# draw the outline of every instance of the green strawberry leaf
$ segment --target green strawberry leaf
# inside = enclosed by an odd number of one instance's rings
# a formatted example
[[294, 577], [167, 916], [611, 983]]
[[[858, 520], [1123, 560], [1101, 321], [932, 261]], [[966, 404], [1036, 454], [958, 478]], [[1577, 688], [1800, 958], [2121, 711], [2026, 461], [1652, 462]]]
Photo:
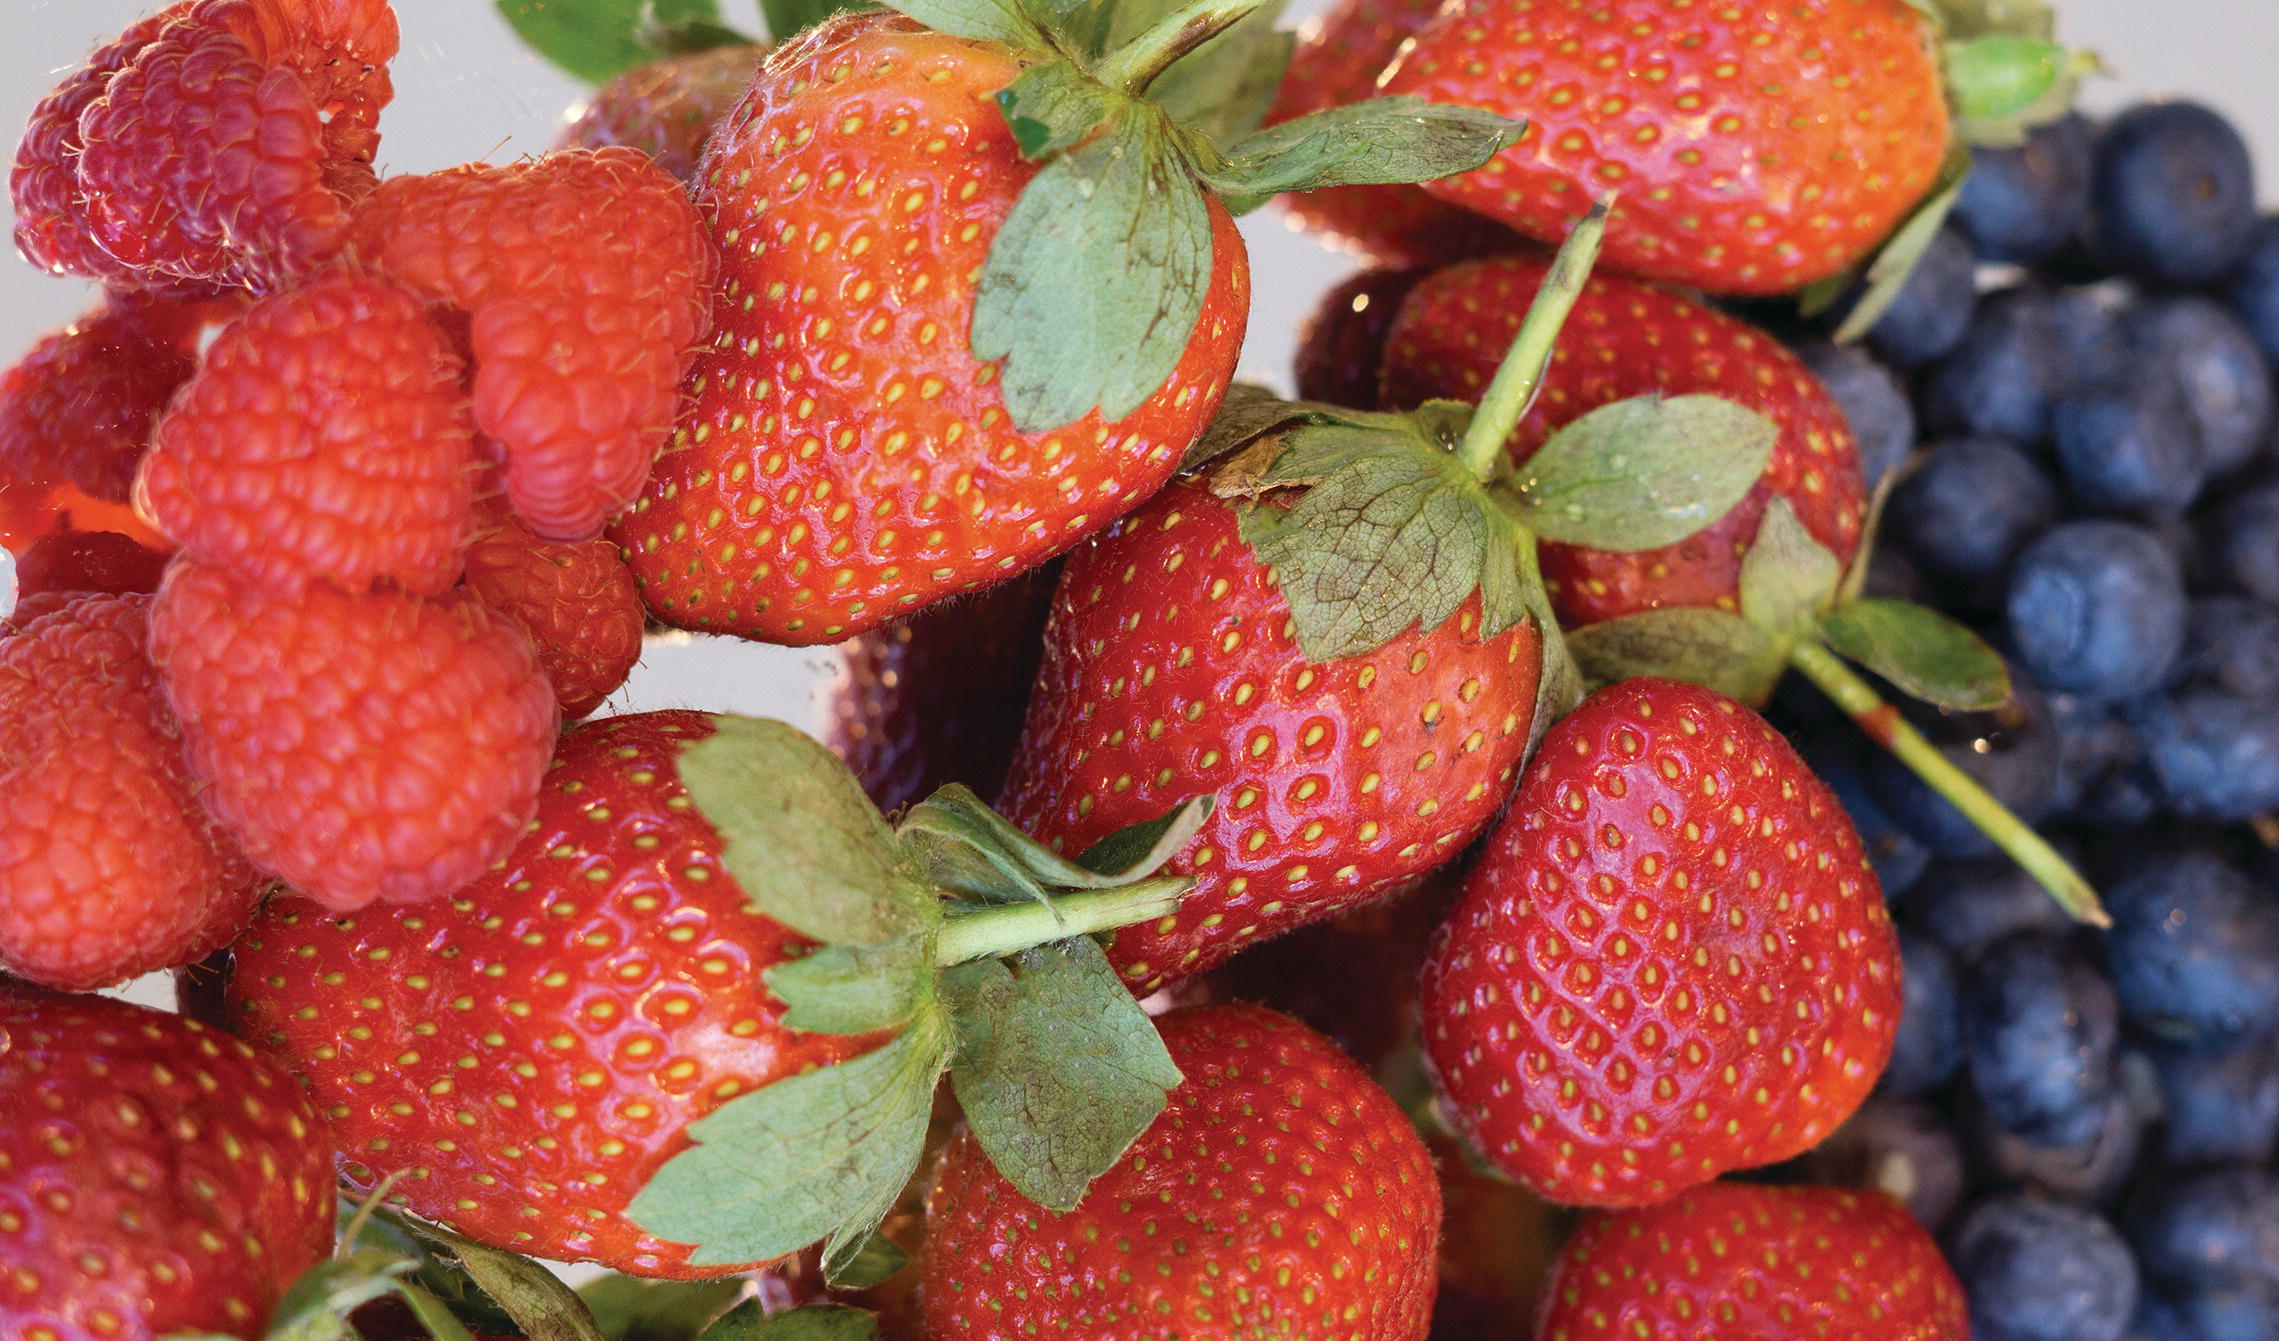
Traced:
[[498, 11], [526, 44], [573, 76], [596, 85], [667, 53], [645, 39], [659, 29], [692, 22], [717, 21], [719, 14], [715, 0], [495, 0]]
[[1025, 50], [1050, 51], [1052, 43], [1016, 0], [892, 0], [889, 7], [936, 31], [953, 36], [1000, 42]]
[[921, 936], [906, 936], [879, 946], [825, 945], [804, 956], [767, 969], [762, 978], [788, 1008], [780, 1023], [793, 1030], [838, 1035], [859, 1035], [892, 1028], [910, 1020], [931, 995], [934, 968], [929, 940]]
[[1108, 888], [1127, 885], [1154, 875], [1191, 844], [1215, 808], [1212, 796], [1196, 796], [1156, 819], [1126, 826], [1096, 841], [1079, 856], [1077, 865], [1094, 874], [1095, 887]]
[[1023, 952], [1009, 960], [987, 960], [958, 966], [943, 974], [943, 992], [957, 1025], [958, 1041], [951, 1082], [974, 1136], [1000, 1173], [1029, 1199], [1054, 1210], [1073, 1209], [1093, 1179], [1110, 1169], [1155, 1119], [1181, 1077], [1153, 1026], [1092, 938], [1078, 937]]
[[1067, 61], [1043, 61], [1028, 66], [1011, 84], [998, 91], [995, 99], [1023, 157], [1035, 162], [1062, 152], [1087, 138], [1107, 119], [1118, 104], [1119, 97]]
[[1963, 40], [1989, 36], [2012, 36], [2047, 39], [2054, 35], [2056, 14], [2048, 0], [1908, 0], [1911, 4], [1929, 14], [1949, 38]]
[[353, 1341], [355, 1333], [345, 1319], [355, 1307], [394, 1293], [416, 1265], [412, 1260], [385, 1250], [365, 1249], [323, 1260], [297, 1277], [274, 1309], [265, 1341]]
[[2011, 687], [2007, 667], [1997, 652], [1967, 628], [1939, 612], [1908, 602], [1870, 598], [1852, 602], [1829, 613], [1819, 629], [1830, 648], [1878, 675], [1909, 696], [1945, 708], [1963, 711], [1990, 711], [2009, 699]]
[[993, 242], [975, 296], [971, 335], [972, 353], [984, 362], [1003, 361], [1000, 391], [1015, 427], [1039, 432], [1073, 423], [1096, 408], [1107, 421], [1121, 419], [1155, 393], [1177, 369], [1199, 318], [1213, 271], [1213, 224], [1203, 194], [1176, 151], [1160, 112], [1134, 104], [1123, 109], [1105, 134], [1046, 163], [1021, 193]]
[[1775, 496], [1766, 508], [1753, 543], [1742, 561], [1738, 584], [1742, 617], [1783, 644], [1808, 636], [1834, 602], [1842, 575], [1840, 561], [1806, 530], [1787, 497]]
[[[1303, 424], [1333, 422], [1359, 423], [1373, 417], [1317, 403], [1286, 400], [1265, 387], [1239, 382], [1231, 384], [1213, 421], [1183, 456], [1181, 472], [1190, 471], [1252, 446], [1279, 429]], [[1238, 486], [1227, 494], [1255, 495], [1256, 489]]]
[[1971, 166], [1967, 145], [1959, 138], [1950, 144], [1940, 174], [1923, 198], [1862, 271], [1822, 281], [1806, 289], [1801, 306], [1808, 316], [1827, 310], [1863, 281], [1866, 286], [1832, 336], [1838, 343], [1852, 343], [1864, 337], [1898, 299], [1909, 278], [1955, 208]]
[[891, 831], [844, 764], [825, 747], [781, 722], [722, 715], [714, 717], [715, 734], [682, 752], [678, 772], [691, 800], [722, 837], [722, 864], [744, 890], [754, 910], [818, 942], [872, 947], [927, 932], [939, 922], [938, 900], [904, 868]]
[[909, 810], [897, 830], [898, 838], [930, 885], [972, 901], [986, 903], [1049, 902], [1055, 890], [1109, 889], [1132, 884], [1153, 874], [1197, 834], [1212, 808], [1208, 797], [1193, 799], [1153, 820], [1110, 834], [1075, 862], [1038, 843], [988, 807], [963, 784], [950, 784]]
[[2073, 107], [2083, 80], [2106, 71], [2096, 52], [2070, 49], [2051, 41], [2017, 36], [1989, 36], [1947, 45], [1946, 74], [1957, 137], [1972, 146], [2009, 147], [2024, 143], [2028, 131], [2063, 118]]
[[533, 1260], [476, 1243], [440, 1227], [422, 1223], [417, 1231], [435, 1241], [502, 1310], [529, 1341], [606, 1341], [585, 1302], [552, 1272]]
[[769, 37], [777, 44], [787, 43], [792, 37], [840, 13], [875, 7], [866, 0], [759, 0]]
[[[1272, 106], [1294, 49], [1295, 35], [1276, 26], [1284, 7], [1283, 0], [1271, 0], [1174, 63], [1147, 88], [1148, 97], [1164, 110], [1175, 123], [1215, 144], [1232, 143], [1257, 130]], [[1115, 6], [1136, 11], [1145, 6]]]
[[838, 1263], [829, 1278], [835, 1289], [864, 1290], [876, 1287], [900, 1272], [910, 1263], [909, 1253], [882, 1233], [872, 1232], [853, 1254]]
[[1224, 165], [1207, 170], [1204, 178], [1216, 190], [1227, 195], [1267, 195], [1345, 185], [1403, 183], [1436, 179], [1476, 169], [1521, 137], [1526, 125], [1475, 108], [1441, 105], [1406, 96], [1375, 98], [1318, 112], [1258, 131], [1227, 148]]
[[1677, 543], [1719, 520], [1750, 491], [1762, 473], [1780, 432], [1767, 418], [1715, 397], [1693, 395], [1670, 398], [1642, 396], [1600, 407], [1565, 426], [1500, 483], [1513, 492], [1517, 520], [1540, 539], [1613, 551], [1649, 550]]
[[866, 1234], [913, 1174], [921, 1154], [934, 1091], [951, 1051], [950, 1029], [938, 1011], [925, 1011], [893, 1041], [860, 1057], [793, 1076], [736, 1098], [686, 1129], [694, 1145], [665, 1164], [637, 1194], [626, 1211], [633, 1221], [658, 1238], [691, 1246], [695, 1266], [722, 1266], [770, 1260], [795, 1252], [877, 1212], [861, 1229]]
[[1566, 639], [1582, 669], [1595, 682], [1603, 684], [1641, 676], [1662, 676], [1700, 684], [1752, 705], [1766, 702], [1786, 665], [1781, 645], [1770, 634], [1735, 615], [1705, 607], [1674, 607], [1648, 611], [1571, 630]]
[[1578, 665], [1550, 597], [1542, 573], [1538, 547], [1530, 537], [1516, 545], [1522, 603], [1537, 627], [1542, 647], [1538, 686], [1525, 754], [1531, 758], [1552, 724], [1579, 705], [1588, 688], [1582, 668]]
[[877, 1341], [878, 1333], [875, 1316], [863, 1310], [836, 1304], [817, 1304], [769, 1318], [760, 1300], [752, 1300], [738, 1306], [712, 1326], [703, 1336], [702, 1341]]
[[577, 1290], [593, 1314], [597, 1325], [608, 1341], [695, 1341], [743, 1292], [743, 1282], [735, 1279], [687, 1282], [649, 1280], [613, 1274], [588, 1282]]

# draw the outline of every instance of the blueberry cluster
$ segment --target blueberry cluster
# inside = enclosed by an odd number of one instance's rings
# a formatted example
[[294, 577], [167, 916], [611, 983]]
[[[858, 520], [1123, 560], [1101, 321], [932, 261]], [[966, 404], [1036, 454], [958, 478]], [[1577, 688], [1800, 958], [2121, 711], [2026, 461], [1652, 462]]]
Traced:
[[1801, 694], [1780, 704], [1860, 824], [1900, 923], [1907, 978], [1903, 1029], [1879, 1095], [1818, 1159], [1817, 1176], [1864, 1178], [1897, 1191], [1943, 1236], [1970, 1296], [1976, 1341], [2215, 1341], [2279, 1337], [2279, 820], [2279, 436], [2272, 368], [2279, 355], [2279, 218], [2257, 219], [2249, 150], [2221, 116], [2188, 102], [2136, 106], [2099, 127], [2078, 116], [2038, 130], [2019, 148], [1980, 153], [1954, 215], [1863, 350], [1807, 341], [1802, 348], [1855, 420], [1870, 481], [1894, 475], [1869, 590], [1927, 602], [1974, 626], [2011, 661], [2017, 694], [1995, 714], [1920, 714], [1917, 724], [2013, 810], [2050, 834], [2100, 886], [2114, 922], [2108, 932], [2078, 927], [1950, 807], [1894, 762], [1867, 754]]

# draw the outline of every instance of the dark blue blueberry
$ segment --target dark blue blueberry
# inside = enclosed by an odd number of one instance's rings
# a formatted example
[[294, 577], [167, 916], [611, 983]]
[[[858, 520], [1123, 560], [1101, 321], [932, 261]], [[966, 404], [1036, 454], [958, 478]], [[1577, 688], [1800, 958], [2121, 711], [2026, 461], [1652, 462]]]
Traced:
[[1903, 930], [1898, 937], [1904, 970], [1902, 1012], [1890, 1060], [1879, 1083], [1883, 1092], [1903, 1098], [1923, 1094], [1944, 1084], [1958, 1069], [1963, 1055], [1958, 977], [1953, 959], [1939, 943], [1920, 935]]
[[2279, 607], [2254, 597], [2217, 594], [2193, 600], [2188, 610], [2183, 650], [2173, 671], [2176, 678], [2208, 682], [2252, 699], [2279, 701]]
[[2074, 807], [2072, 817], [2077, 821], [2107, 827], [2132, 828], [2150, 823], [2161, 815], [2165, 805], [2162, 791], [2149, 766], [2141, 761], [2137, 764], [2117, 769], [2090, 789]]
[[2146, 755], [2141, 780], [2166, 810], [2186, 818], [2244, 821], [2279, 808], [2279, 708], [2268, 700], [2247, 697], [2217, 685], [2188, 685], [2129, 704], [2125, 714]]
[[2120, 770], [2137, 762], [2143, 752], [2133, 730], [2111, 705], [2093, 702], [2070, 694], [2052, 694], [2049, 699], [2052, 727], [2059, 741], [2059, 757], [2052, 814], [2073, 815]]
[[2094, 138], [2086, 119], [2073, 115], [2030, 131], [2024, 144], [2013, 148], [1974, 148], [1971, 168], [1952, 217], [1972, 241], [1986, 260], [2032, 265], [2054, 254], [2076, 235], [2087, 213], [2090, 193]]
[[2088, 232], [2094, 252], [2117, 270], [2132, 277], [2166, 283], [2201, 284], [2221, 278], [2243, 259], [2251, 246], [2256, 222], [2253, 172], [2249, 149], [2235, 128], [2222, 116], [2194, 102], [2137, 105], [2110, 121], [2096, 145]]
[[1983, 1179], [2005, 1185], [2029, 1186], [2058, 1199], [2088, 1205], [2104, 1206], [2116, 1200], [2138, 1164], [2146, 1133], [2147, 1115], [2128, 1094], [2117, 1091], [2096, 1108], [2097, 1120], [2088, 1138], [2070, 1145], [2043, 1145], [2027, 1140], [1993, 1120], [1990, 1112], [1980, 1108], [1971, 1127], [1970, 1152]]
[[1871, 495], [1883, 477], [1899, 466], [1913, 451], [1917, 435], [1917, 420], [1906, 390], [1891, 370], [1857, 347], [1817, 339], [1800, 343], [1793, 350], [1829, 391], [1846, 416], [1856, 440], [1865, 488]]
[[1894, 899], [1910, 887], [1932, 860], [1929, 852], [1882, 809], [1867, 784], [1863, 770], [1866, 754], [1856, 730], [1847, 729], [1814, 742], [1804, 752], [1814, 772], [1827, 784], [1847, 813], [1875, 870], [1886, 900]]
[[2050, 297], [2058, 337], [2070, 375], [2069, 386], [2077, 388], [2122, 379], [2130, 375], [2135, 355], [2124, 314], [2131, 297], [2123, 285], [2102, 284], [2057, 289]]
[[2021, 931], [2067, 932], [2073, 923], [2044, 887], [2005, 855], [1980, 860], [1934, 862], [1911, 889], [1906, 907], [1908, 921], [1966, 965], [1993, 943]]
[[1933, 585], [1926, 579], [1919, 565], [1906, 550], [1897, 545], [1877, 544], [1870, 553], [1867, 573], [1861, 589], [1864, 595], [1922, 603]]
[[2150, 857], [2107, 887], [2104, 902], [2114, 922], [2106, 941], [2108, 967], [2120, 1001], [2131, 1019], [2167, 1039], [2221, 1046], [2279, 1020], [2279, 898], [2234, 865], [2207, 851], [2186, 850]]
[[2264, 1034], [2225, 1051], [2186, 1047], [2164, 1047], [2152, 1054], [2166, 1115], [2161, 1154], [2169, 1164], [2183, 1166], [2225, 1161], [2266, 1163], [2279, 1151], [2279, 1044]]
[[1952, 1237], [1947, 1254], [1967, 1295], [1973, 1341], [2119, 1341], [2128, 1326], [2138, 1294], [2138, 1270], [2125, 1242], [2109, 1222], [2095, 1213], [2029, 1193], [2011, 1192], [1990, 1197], [1970, 1208]]
[[2259, 480], [2228, 495], [2203, 524], [2203, 539], [2207, 563], [2215, 578], [2268, 601], [2279, 603], [2279, 475]]
[[2150, 1184], [2129, 1212], [2123, 1224], [2147, 1281], [2174, 1292], [2272, 1291], [2279, 1286], [2279, 1181], [2251, 1165], [2222, 1165], [2176, 1179], [2164, 1179]]
[[2273, 425], [2272, 368], [2247, 329], [2223, 306], [2207, 298], [2187, 295], [2158, 299], [2139, 305], [2127, 315], [2131, 344], [2142, 364], [2176, 380], [2200, 437], [2207, 479], [2218, 479], [2237, 473], [2256, 460]]
[[2001, 437], [2032, 442], [2047, 433], [2052, 405], [2075, 384], [2072, 370], [2065, 352], [2057, 309], [2045, 290], [2022, 288], [1986, 297], [1959, 345], [1929, 373], [1922, 394], [1922, 411], [1930, 430], [1941, 434]]
[[2182, 645], [2186, 600], [2182, 577], [2168, 548], [2142, 527], [2101, 518], [2062, 523], [2023, 548], [2010, 567], [2005, 624], [2015, 661], [2046, 690], [2064, 692], [2092, 702], [2115, 702], [2140, 695], [2161, 684]]
[[1952, 228], [1939, 231], [1921, 256], [1891, 306], [1868, 331], [1868, 342], [1878, 355], [1898, 367], [1910, 369], [1925, 366], [1954, 350], [1968, 328], [1978, 303], [1975, 282], [1976, 257], [1969, 242]]
[[1885, 512], [1884, 534], [1904, 548], [1924, 570], [1990, 597], [1999, 592], [2011, 560], [2021, 548], [2059, 520], [2060, 502], [2056, 487], [2042, 467], [2016, 445], [1998, 438], [1957, 438], [1934, 444], [1893, 491]]
[[2264, 218], [2257, 226], [2250, 252], [2231, 281], [2229, 297], [2233, 311], [2238, 314], [2268, 358], [2279, 362], [2279, 215]]
[[2084, 510], [2152, 518], [2180, 516], [2198, 496], [2206, 474], [2204, 449], [2180, 385], [2171, 375], [2148, 375], [2090, 386], [2059, 401], [2051, 418], [2057, 459], [2067, 492]]
[[1924, 1227], [1935, 1231], [1952, 1215], [1968, 1187], [1968, 1174], [1960, 1145], [1943, 1113], [1925, 1102], [1872, 1097], [1847, 1121], [1802, 1160], [1798, 1171], [1808, 1183], [1823, 1185], [1876, 1188], [1901, 1201]]
[[2113, 988], [2095, 963], [2064, 937], [2030, 931], [2009, 937], [1987, 948], [1966, 972], [1962, 1012], [1970, 1079], [1990, 1118], [2028, 1143], [2051, 1148], [2085, 1146], [2098, 1135], [2115, 1092], [2119, 1009]]
[[[1898, 706], [1907, 719], [1953, 763], [2020, 819], [2030, 824], [2047, 817], [2055, 791], [2059, 744], [2042, 697], [2023, 675], [2014, 675], [2011, 699], [1993, 712], [1962, 713], [1906, 701]], [[1954, 858], [1991, 857], [1998, 849], [1976, 826], [1894, 756], [1880, 750], [1869, 757], [1868, 778], [1874, 797], [1894, 820], [1937, 855]]]

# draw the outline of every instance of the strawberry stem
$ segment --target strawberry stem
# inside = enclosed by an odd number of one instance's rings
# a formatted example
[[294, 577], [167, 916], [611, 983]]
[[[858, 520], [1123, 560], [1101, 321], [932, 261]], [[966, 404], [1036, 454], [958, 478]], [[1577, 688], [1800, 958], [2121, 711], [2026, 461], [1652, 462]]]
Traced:
[[1124, 47], [1108, 55], [1093, 72], [1095, 78], [1111, 88], [1138, 97], [1171, 65], [1259, 8], [1266, 0], [1190, 0]]
[[1818, 687], [1867, 733], [1962, 813], [2046, 889], [2073, 919], [2102, 928], [2112, 925], [2093, 887], [2045, 840], [1947, 758], [1891, 706], [1862, 677], [1816, 641], [1800, 640], [1790, 655], [1790, 664]]
[[1489, 480], [1502, 463], [1504, 444], [1534, 402], [1561, 329], [1584, 288], [1600, 248], [1614, 195], [1603, 196], [1576, 225], [1560, 250], [1522, 322], [1521, 327], [1476, 410], [1457, 453], [1462, 461], [1481, 481]]
[[956, 912], [943, 924], [937, 940], [936, 963], [942, 967], [983, 959], [998, 958], [1055, 941], [1109, 930], [1173, 914], [1193, 885], [1192, 878], [1164, 876], [1139, 881], [1121, 887], [1063, 895], [1049, 902], [996, 905]]

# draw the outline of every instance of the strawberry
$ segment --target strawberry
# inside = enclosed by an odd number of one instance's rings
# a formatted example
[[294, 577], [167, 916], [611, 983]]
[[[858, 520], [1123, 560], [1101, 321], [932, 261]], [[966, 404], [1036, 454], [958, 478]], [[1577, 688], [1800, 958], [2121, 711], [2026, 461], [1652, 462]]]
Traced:
[[[1676, 545], [1619, 555], [1594, 546], [1547, 545], [1543, 554], [1545, 579], [1563, 623], [1577, 626], [1670, 605], [1738, 610], [1741, 564], [1773, 498], [1786, 499], [1809, 534], [1845, 563], [1859, 546], [1865, 505], [1856, 444], [1843, 413], [1816, 378], [1771, 336], [1674, 292], [1603, 273], [1586, 286], [1545, 376], [1539, 398], [1509, 442], [1514, 458], [1524, 464], [1556, 430], [1611, 402], [1640, 395], [1712, 394], [1761, 414], [1780, 428], [1770, 461], [1754, 490], [1720, 520]], [[1424, 278], [1402, 303], [1384, 348], [1383, 393], [1388, 406], [1408, 406], [1439, 398], [1472, 399], [1482, 394], [1550, 267], [1546, 259], [1516, 255], [1458, 263]]]
[[0, 1324], [9, 1341], [200, 1334], [259, 1337], [286, 1286], [330, 1252], [335, 1213], [329, 1151], [317, 1138], [315, 1113], [290, 1076], [231, 1037], [190, 1020], [99, 997], [58, 995], [0, 982], [0, 1094], [9, 1097], [10, 1119], [0, 1130]]
[[173, 304], [119, 296], [42, 341], [0, 379], [0, 473], [21, 480], [61, 479], [100, 501], [126, 503], [138, 464], [149, 447], [155, 424], [174, 392], [196, 370], [195, 339], [212, 305]]
[[1427, 272], [1416, 270], [1360, 270], [1325, 293], [1301, 330], [1292, 372], [1301, 398], [1357, 409], [1377, 409], [1381, 402], [1380, 378], [1387, 340], [1404, 299]]
[[639, 491], [673, 419], [677, 386], [706, 323], [705, 306], [715, 268], [714, 248], [678, 183], [634, 149], [566, 150], [507, 166], [470, 164], [438, 173], [387, 179], [356, 211], [352, 244], [356, 257], [428, 299], [464, 312], [473, 360], [473, 414], [476, 427], [504, 451], [506, 493], [514, 509], [540, 538], [565, 542], [587, 541]]
[[864, 633], [838, 646], [817, 696], [827, 744], [847, 762], [881, 811], [897, 812], [952, 781], [985, 795], [997, 793], [1004, 780], [1042, 651], [1042, 635], [1059, 569], [1050, 565], [967, 598], [929, 608], [903, 621]]
[[[1152, 1047], [1152, 1033], [1083, 933], [1086, 911], [1103, 903], [1142, 917], [1168, 906], [1165, 882], [957, 916], [946, 923], [925, 877], [935, 857], [980, 851], [942, 828], [975, 812], [913, 814], [927, 837], [899, 843], [829, 752], [782, 725], [667, 711], [587, 722], [563, 736], [534, 819], [505, 858], [440, 902], [374, 907], [336, 918], [300, 898], [277, 898], [235, 948], [229, 1005], [243, 1035], [284, 1056], [306, 1081], [357, 1190], [402, 1173], [391, 1197], [412, 1211], [493, 1247], [657, 1277], [695, 1278], [749, 1270], [851, 1225], [825, 1261], [842, 1266], [915, 1167], [937, 1078], [948, 1061], [956, 984], [935, 965], [1074, 935], [1037, 955], [1090, 953], [1100, 1014]], [[1131, 1124], [1097, 1167], [1105, 1167], [1161, 1104], [1164, 1084], [1143, 1082], [1136, 1118], [1087, 1077], [1088, 1121]], [[1022, 1018], [994, 995], [988, 1008], [1002, 1039], [1017, 1035]], [[1101, 1043], [1101, 1054], [1149, 1075], [1147, 1051]], [[808, 1138], [783, 1142], [784, 1105], [795, 1105]]]
[[670, 176], [694, 185], [697, 165], [712, 129], [742, 97], [767, 49], [749, 45], [730, 45], [699, 52], [668, 56], [628, 70], [601, 86], [573, 115], [557, 141], [557, 147], [595, 149], [620, 144], [643, 152]]
[[320, 580], [357, 593], [383, 582], [415, 595], [437, 596], [457, 583], [472, 522], [475, 459], [472, 433], [459, 392], [464, 369], [449, 341], [410, 292], [384, 279], [336, 270], [255, 304], [217, 338], [164, 417], [137, 486], [138, 507], [192, 556], [283, 592]]
[[256, 865], [328, 907], [349, 910], [375, 899], [417, 901], [443, 895], [476, 875], [507, 851], [530, 817], [557, 725], [556, 704], [524, 634], [462, 589], [431, 600], [392, 591], [353, 596], [321, 582], [293, 594], [185, 557], [174, 562], [150, 610], [151, 649], [205, 804], [239, 840]]
[[200, 807], [182, 758], [178, 732], [145, 653], [148, 596], [74, 596], [0, 641], [0, 968], [48, 986], [86, 990], [202, 958], [242, 929], [266, 884]]
[[1166, 1047], [1184, 1077], [1162, 1114], [1075, 1211], [1055, 1213], [1033, 1204], [983, 1160], [970, 1136], [954, 1140], [928, 1207], [921, 1287], [928, 1332], [936, 1341], [975, 1341], [1012, 1335], [1080, 1335], [1094, 1341], [1170, 1336], [1333, 1335], [1367, 1341], [1422, 1341], [1429, 1323], [1441, 1205], [1431, 1159], [1402, 1110], [1326, 1040], [1293, 1020], [1254, 1006], [1215, 1006], [1176, 1011], [1157, 1021]]
[[565, 721], [585, 717], [623, 685], [642, 654], [645, 616], [632, 575], [615, 547], [602, 538], [569, 545], [543, 541], [495, 504], [484, 509], [485, 526], [469, 546], [465, 561], [467, 586], [487, 607], [519, 624], [531, 638], [539, 666], [553, 688]]
[[1747, 708], [1713, 691], [1676, 681], [1639, 679], [1601, 689], [1550, 731], [1431, 950], [1421, 985], [1426, 1053], [1446, 1114], [1491, 1165], [1555, 1202], [1602, 1206], [1652, 1205], [1728, 1170], [1774, 1163], [1808, 1149], [1842, 1122], [1868, 1093], [1889, 1055], [1898, 1019], [1900, 968], [1895, 936], [1857, 837], [1836, 800], [1777, 733]]
[[1884, 1194], [1815, 1187], [1773, 1187], [1718, 1183], [1694, 1189], [1662, 1206], [1589, 1215], [1559, 1255], [1537, 1336], [1543, 1341], [1581, 1341], [1616, 1336], [1644, 1341], [1679, 1341], [1713, 1334], [1723, 1341], [1781, 1341], [1806, 1335], [1826, 1341], [1967, 1341], [1971, 1334], [1961, 1287], [1930, 1235]]
[[[1202, 145], [1247, 130], [1215, 103], [1158, 104], [1143, 97], [1159, 75], [1255, 5], [1234, 5], [1193, 22], [1177, 14], [1112, 49], [1056, 24], [1105, 17], [1014, 4], [985, 14], [923, 7], [936, 32], [893, 14], [848, 14], [817, 25], [770, 57], [708, 147], [696, 193], [725, 255], [711, 345], [700, 354], [689, 385], [693, 400], [644, 497], [617, 526], [654, 615], [675, 626], [793, 644], [833, 643], [1040, 564], [1139, 505], [1167, 479], [1211, 419], [1233, 373], [1248, 304], [1248, 256], [1218, 193], [1242, 195], [1449, 169], [1484, 158], [1509, 132], [1500, 119], [1413, 104], [1365, 108], [1232, 140], [1220, 154]], [[1274, 46], [1263, 27], [1194, 59], [1244, 62]], [[1353, 145], [1376, 137], [1387, 153], [1359, 154]]]
[[1601, 191], [1623, 192], [1607, 242], [1611, 269], [1722, 293], [1781, 294], [1850, 270], [1873, 251], [1931, 188], [1948, 150], [1949, 124], [1931, 23], [1911, 0], [1808, 0], [1777, 12], [1674, 4], [1669, 0], [1612, 0], [1587, 6], [1556, 0], [1461, 0], [1424, 26], [1379, 83], [1384, 91], [1530, 117], [1527, 134], [1483, 169], [1428, 185], [1430, 193], [1539, 239], [1555, 240]]

